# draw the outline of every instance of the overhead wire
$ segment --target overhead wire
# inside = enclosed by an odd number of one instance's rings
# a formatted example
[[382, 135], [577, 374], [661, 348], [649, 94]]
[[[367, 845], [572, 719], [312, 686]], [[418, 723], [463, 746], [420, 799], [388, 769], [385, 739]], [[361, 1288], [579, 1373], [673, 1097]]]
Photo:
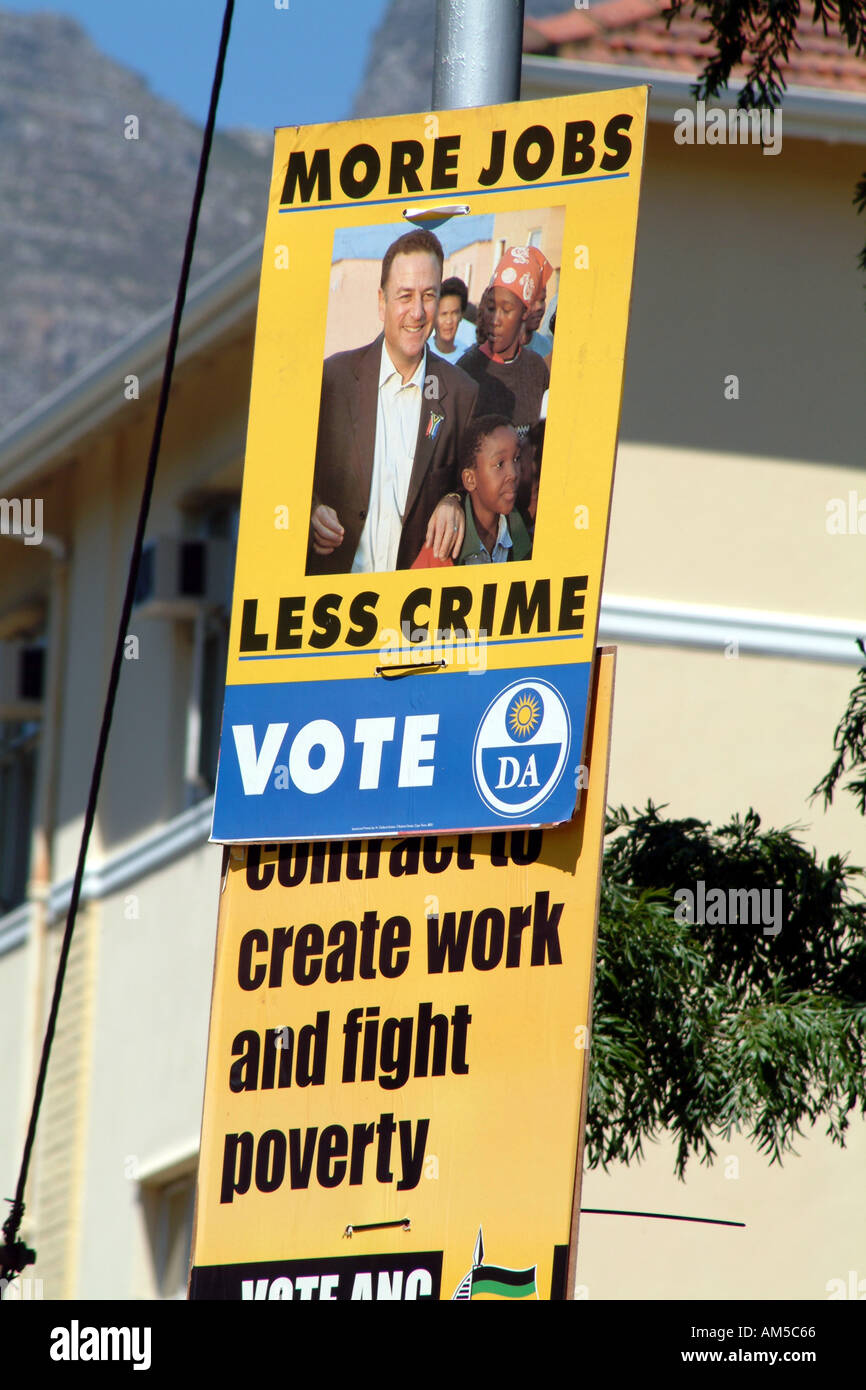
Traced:
[[216, 64], [175, 300], [153, 430], [123, 602], [87, 800], [78, 855], [54, 985], [16, 1191], [9, 1214], [3, 1225], [4, 1243], [0, 1248], [0, 1278], [10, 1279], [35, 1257], [18, 1238], [25, 1207], [24, 1197], [75, 924], [79, 906], [86, 858], [93, 825], [124, 654], [124, 646], [134, 601], [138, 572], [155, 480], [199, 220], [234, 9], [234, 0], [226, 0]]
[[581, 1214], [599, 1214], [640, 1217], [648, 1219], [661, 1219], [736, 1227], [745, 1227], [745, 1222], [693, 1216], [639, 1211], [608, 1209], [596, 1209], [581, 1207]]

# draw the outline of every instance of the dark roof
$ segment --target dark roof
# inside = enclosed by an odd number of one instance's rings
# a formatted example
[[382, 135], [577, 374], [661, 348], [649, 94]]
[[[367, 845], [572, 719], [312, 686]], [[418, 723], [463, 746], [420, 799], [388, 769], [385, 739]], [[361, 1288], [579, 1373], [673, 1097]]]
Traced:
[[[667, 0], [593, 0], [589, 8], [527, 21], [524, 28], [524, 52], [567, 58], [590, 63], [626, 65], [651, 70], [675, 71], [696, 76], [705, 64], [709, 49], [704, 41], [709, 29], [705, 18], [683, 11], [668, 26], [662, 16]], [[824, 34], [822, 26], [801, 17], [796, 30], [797, 47], [791, 47], [789, 62], [781, 68], [787, 86], [830, 88], [852, 92], [866, 92], [866, 58], [849, 49], [837, 30]], [[746, 74], [746, 66], [735, 68], [731, 79], [741, 82]]]

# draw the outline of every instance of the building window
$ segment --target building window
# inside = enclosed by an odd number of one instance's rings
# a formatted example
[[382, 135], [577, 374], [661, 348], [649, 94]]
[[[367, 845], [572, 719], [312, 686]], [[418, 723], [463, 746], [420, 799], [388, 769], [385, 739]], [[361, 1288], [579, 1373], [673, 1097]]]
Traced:
[[229, 615], [225, 612], [207, 618], [201, 638], [202, 646], [200, 667], [198, 755], [197, 778], [203, 794], [211, 794], [215, 788], [229, 639]]
[[157, 1298], [168, 1300], [186, 1299], [191, 1254], [195, 1193], [195, 1170], [188, 1170], [161, 1184], [148, 1176], [142, 1187], [146, 1227], [152, 1265], [153, 1281]]
[[0, 917], [26, 902], [30, 869], [31, 841], [37, 802], [37, 775], [46, 661], [43, 618], [31, 611], [5, 618], [0, 645]]
[[188, 799], [192, 802], [212, 794], [215, 788], [229, 640], [232, 580], [239, 522], [239, 496], [233, 493], [195, 499], [185, 510], [184, 536], [207, 543], [210, 562], [216, 565], [222, 578], [219, 592], [209, 588], [209, 600], [194, 621], [192, 633], [193, 651], [190, 695], [187, 713], [186, 753], [186, 782]]
[[25, 902], [29, 875], [31, 836], [35, 799], [37, 756], [40, 726], [38, 722], [0, 720], [0, 916]]

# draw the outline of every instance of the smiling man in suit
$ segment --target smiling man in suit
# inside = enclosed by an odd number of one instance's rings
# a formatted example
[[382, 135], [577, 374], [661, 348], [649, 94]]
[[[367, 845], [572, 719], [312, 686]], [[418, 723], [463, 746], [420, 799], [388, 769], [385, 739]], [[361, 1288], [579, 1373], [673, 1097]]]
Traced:
[[425, 544], [431, 546], [437, 559], [460, 555], [465, 519], [460, 499], [452, 491], [459, 486], [457, 450], [461, 434], [474, 410], [478, 387], [463, 371], [442, 361], [427, 348], [438, 305], [444, 257], [440, 241], [429, 231], [412, 230], [390, 245], [383, 259], [378, 301], [383, 333], [366, 347], [335, 354], [324, 363], [311, 516], [307, 574], [379, 572], [410, 568]]

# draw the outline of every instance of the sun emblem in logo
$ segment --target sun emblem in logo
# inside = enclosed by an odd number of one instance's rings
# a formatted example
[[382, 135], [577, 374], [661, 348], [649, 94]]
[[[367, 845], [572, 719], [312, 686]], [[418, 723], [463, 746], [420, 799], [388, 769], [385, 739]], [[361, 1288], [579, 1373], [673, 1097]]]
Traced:
[[547, 681], [533, 677], [511, 682], [494, 697], [478, 724], [473, 745], [472, 768], [476, 790], [487, 807], [501, 816], [515, 817], [533, 811], [547, 800], [558, 786], [565, 767], [571, 740], [571, 728], [568, 710], [561, 693]]
[[525, 690], [518, 693], [511, 701], [506, 716], [509, 733], [515, 738], [523, 739], [528, 737], [535, 732], [539, 722], [541, 709], [540, 702], [532, 691]]

